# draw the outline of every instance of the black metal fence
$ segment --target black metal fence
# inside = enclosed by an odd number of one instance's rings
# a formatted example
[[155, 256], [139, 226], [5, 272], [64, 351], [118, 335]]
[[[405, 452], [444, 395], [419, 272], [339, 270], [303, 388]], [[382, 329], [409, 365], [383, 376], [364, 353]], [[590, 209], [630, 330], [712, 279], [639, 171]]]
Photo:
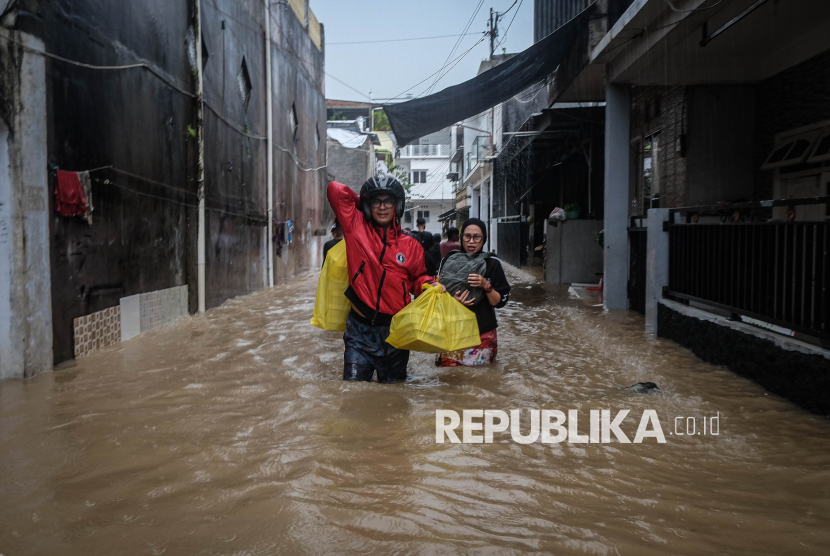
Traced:
[[497, 254], [500, 259], [516, 267], [527, 266], [529, 232], [528, 225], [524, 217], [507, 217], [498, 219], [498, 227]]
[[715, 224], [673, 223], [668, 225], [670, 246], [668, 294], [673, 297], [701, 302], [727, 310], [736, 315], [743, 315], [824, 339], [830, 339], [830, 265], [827, 260], [830, 247], [830, 222], [776, 222], [748, 223]]
[[629, 228], [629, 270], [627, 287], [629, 308], [645, 315], [646, 299], [646, 277], [647, 267], [646, 263], [647, 253], [647, 228], [643, 227], [635, 227], [633, 226]]

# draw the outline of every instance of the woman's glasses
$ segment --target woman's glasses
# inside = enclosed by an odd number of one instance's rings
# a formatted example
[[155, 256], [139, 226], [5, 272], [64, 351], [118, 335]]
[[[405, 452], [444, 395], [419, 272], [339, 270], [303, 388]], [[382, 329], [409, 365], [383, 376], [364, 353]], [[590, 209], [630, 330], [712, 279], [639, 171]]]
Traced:
[[380, 208], [382, 204], [386, 208], [392, 208], [396, 205], [396, 200], [391, 197], [387, 197], [382, 199], [376, 198], [371, 199], [370, 204], [371, 208]]
[[483, 240], [483, 236], [478, 234], [474, 235], [468, 234], [463, 234], [462, 237], [465, 241], [474, 243], [478, 243], [482, 241]]

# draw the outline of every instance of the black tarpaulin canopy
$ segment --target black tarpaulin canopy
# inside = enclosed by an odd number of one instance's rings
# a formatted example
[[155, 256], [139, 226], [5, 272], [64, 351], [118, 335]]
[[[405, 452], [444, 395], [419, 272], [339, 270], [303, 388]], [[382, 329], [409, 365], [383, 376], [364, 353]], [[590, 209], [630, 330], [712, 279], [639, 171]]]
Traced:
[[387, 105], [385, 109], [399, 145], [404, 146], [419, 138], [476, 115], [500, 103], [508, 100], [533, 85], [541, 82], [557, 68], [581, 30], [587, 28], [588, 16], [593, 4], [577, 16], [537, 43], [514, 57], [466, 82], [450, 87], [432, 95], [397, 104]]

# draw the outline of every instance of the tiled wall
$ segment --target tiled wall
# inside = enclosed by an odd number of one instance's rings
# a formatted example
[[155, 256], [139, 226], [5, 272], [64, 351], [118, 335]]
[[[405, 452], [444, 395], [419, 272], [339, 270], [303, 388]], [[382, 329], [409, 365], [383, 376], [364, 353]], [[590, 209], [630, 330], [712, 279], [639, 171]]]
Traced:
[[76, 358], [83, 356], [107, 345], [121, 340], [121, 315], [120, 306], [116, 306], [94, 313], [73, 319], [74, 335], [74, 354]]
[[187, 286], [180, 286], [136, 295], [121, 299], [122, 321], [122, 340], [128, 339], [138, 334], [172, 322], [178, 318], [188, 314], [187, 293]]
[[141, 331], [146, 331], [157, 327], [161, 325], [162, 321], [161, 292], [158, 290], [153, 292], [139, 294], [140, 320], [140, 327]]
[[74, 354], [76, 358], [83, 356], [112, 343], [128, 339], [144, 331], [150, 330], [171, 322], [180, 317], [188, 315], [187, 286], [181, 286], [122, 298], [119, 306], [114, 307], [74, 319]]

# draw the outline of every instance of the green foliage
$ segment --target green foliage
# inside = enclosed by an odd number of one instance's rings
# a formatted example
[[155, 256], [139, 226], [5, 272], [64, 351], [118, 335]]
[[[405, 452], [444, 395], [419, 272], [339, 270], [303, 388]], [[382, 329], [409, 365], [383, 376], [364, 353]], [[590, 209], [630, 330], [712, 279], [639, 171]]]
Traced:
[[385, 112], [382, 108], [381, 110], [374, 110], [372, 113], [372, 130], [377, 131], [383, 131], [387, 132], [392, 130], [391, 126], [389, 122], [388, 117]]
[[409, 199], [412, 185], [409, 178], [409, 173], [401, 166], [393, 163], [392, 154], [386, 154], [384, 162], [387, 167], [388, 173], [394, 176], [401, 184], [405, 190], [407, 199]]
[[569, 203], [571, 204], [567, 204], [562, 208], [567, 212], [580, 212], [581, 208], [579, 204], [577, 203]]
[[188, 125], [186, 129], [186, 137], [189, 139], [196, 139], [197, 135], [197, 132], [195, 128], [194, 128], [190, 125]]
[[604, 248], [604, 230], [601, 230], [596, 234], [595, 239], [599, 246]]

